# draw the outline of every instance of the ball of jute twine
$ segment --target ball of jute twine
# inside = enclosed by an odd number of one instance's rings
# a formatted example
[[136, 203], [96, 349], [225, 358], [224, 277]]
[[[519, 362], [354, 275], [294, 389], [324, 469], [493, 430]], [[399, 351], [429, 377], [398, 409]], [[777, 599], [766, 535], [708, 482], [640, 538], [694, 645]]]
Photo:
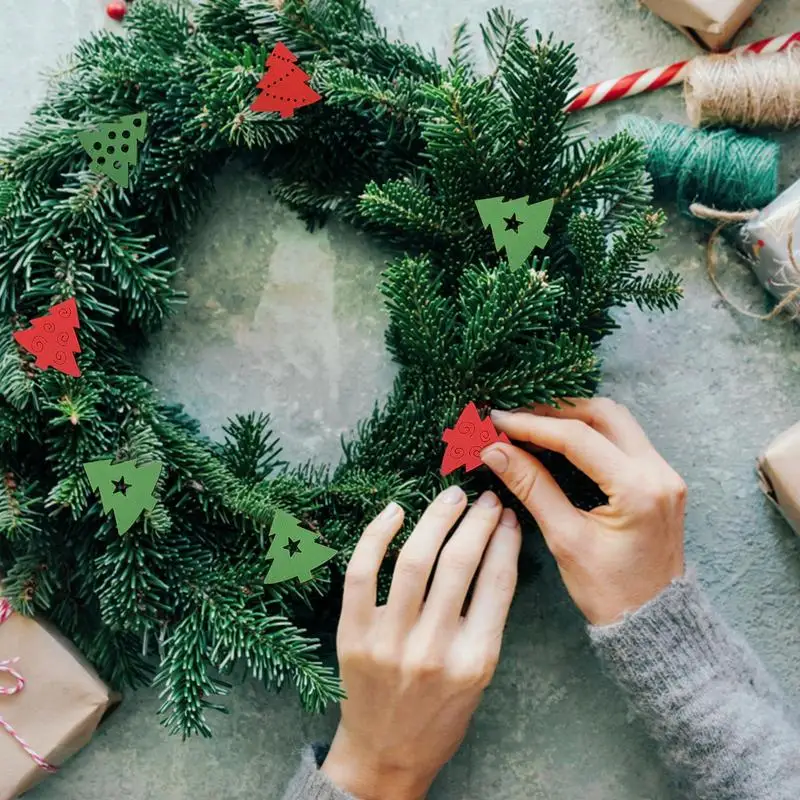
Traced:
[[688, 117], [693, 125], [726, 124], [748, 127], [772, 127], [782, 129], [800, 125], [800, 47], [796, 43], [783, 52], [769, 55], [746, 53], [731, 55], [714, 55], [694, 59], [689, 65], [684, 85], [684, 93]]
[[[754, 210], [734, 212], [722, 211], [710, 208], [698, 203], [690, 205], [690, 212], [698, 218], [719, 222], [709, 239], [706, 248], [706, 263], [708, 276], [712, 284], [725, 303], [738, 312], [751, 318], [763, 321], [773, 320], [800, 298], [800, 286], [796, 286], [777, 303], [771, 311], [765, 314], [757, 314], [741, 307], [729, 297], [719, 282], [717, 275], [717, 265], [716, 242], [722, 232], [728, 225], [745, 222], [753, 219], [761, 212]], [[799, 275], [800, 267], [794, 255], [794, 231], [790, 230], [787, 241], [788, 261]]]

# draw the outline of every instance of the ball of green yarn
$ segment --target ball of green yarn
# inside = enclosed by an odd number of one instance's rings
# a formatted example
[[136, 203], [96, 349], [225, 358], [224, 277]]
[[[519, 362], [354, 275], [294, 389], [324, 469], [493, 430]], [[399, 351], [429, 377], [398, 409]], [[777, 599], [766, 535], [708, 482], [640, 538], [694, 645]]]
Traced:
[[623, 118], [623, 127], [644, 144], [647, 152], [647, 167], [652, 177], [656, 196], [676, 200], [682, 212], [688, 214], [689, 204], [696, 202], [722, 210], [760, 209], [776, 198], [778, 191], [778, 169], [780, 150], [778, 143], [760, 137], [743, 134], [731, 129], [695, 129], [672, 123], [661, 123], [646, 117], [630, 115]]

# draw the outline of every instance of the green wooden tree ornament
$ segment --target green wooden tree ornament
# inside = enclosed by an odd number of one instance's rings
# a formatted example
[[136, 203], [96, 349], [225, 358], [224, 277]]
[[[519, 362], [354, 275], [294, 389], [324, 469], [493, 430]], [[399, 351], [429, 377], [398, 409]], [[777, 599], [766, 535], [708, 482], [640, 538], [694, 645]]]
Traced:
[[266, 584], [273, 584], [297, 578], [302, 584], [312, 579], [312, 570], [329, 561], [338, 551], [317, 542], [317, 534], [299, 526], [299, 521], [286, 512], [279, 510], [275, 514], [270, 532], [273, 537], [267, 556], [273, 560], [265, 580]]
[[161, 463], [156, 461], [137, 466], [133, 460], [114, 463], [109, 458], [83, 464], [93, 490], [99, 490], [104, 512], [108, 513], [113, 510], [119, 534], [126, 533], [145, 509], [152, 511], [156, 503], [153, 493], [162, 469]]
[[117, 122], [101, 124], [95, 129], [79, 133], [78, 137], [85, 150], [92, 158], [90, 166], [93, 172], [106, 175], [123, 188], [127, 188], [129, 184], [129, 169], [138, 162], [138, 143], [143, 141], [146, 133], [147, 121], [146, 111], [121, 117]]
[[495, 246], [498, 251], [505, 247], [507, 261], [512, 270], [519, 268], [536, 248], [545, 248], [550, 238], [544, 231], [553, 209], [555, 200], [551, 198], [534, 204], [529, 204], [527, 196], [505, 201], [502, 196], [477, 200], [476, 204], [484, 227], [491, 227], [494, 239]]

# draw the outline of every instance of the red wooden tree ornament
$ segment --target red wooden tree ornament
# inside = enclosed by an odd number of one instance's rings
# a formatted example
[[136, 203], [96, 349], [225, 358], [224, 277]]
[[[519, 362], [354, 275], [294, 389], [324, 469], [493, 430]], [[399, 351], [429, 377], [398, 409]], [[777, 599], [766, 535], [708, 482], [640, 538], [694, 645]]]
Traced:
[[250, 107], [254, 112], [277, 112], [284, 118], [292, 117], [296, 108], [312, 104], [320, 100], [321, 96], [307, 84], [311, 77], [296, 65], [297, 58], [284, 44], [279, 42], [272, 51], [266, 63], [267, 71], [258, 84], [258, 88], [263, 90]]
[[76, 300], [73, 298], [50, 307], [48, 315], [31, 320], [31, 327], [25, 330], [15, 332], [13, 336], [23, 349], [36, 356], [35, 365], [43, 370], [51, 367], [74, 378], [81, 375], [74, 354], [80, 352], [80, 348], [75, 331], [80, 325]]
[[483, 465], [479, 454], [484, 448], [498, 441], [510, 443], [506, 433], [498, 434], [490, 418], [481, 419], [475, 403], [470, 402], [461, 413], [454, 427], [445, 429], [442, 439], [447, 445], [441, 468], [441, 474], [446, 475], [463, 465], [469, 472]]

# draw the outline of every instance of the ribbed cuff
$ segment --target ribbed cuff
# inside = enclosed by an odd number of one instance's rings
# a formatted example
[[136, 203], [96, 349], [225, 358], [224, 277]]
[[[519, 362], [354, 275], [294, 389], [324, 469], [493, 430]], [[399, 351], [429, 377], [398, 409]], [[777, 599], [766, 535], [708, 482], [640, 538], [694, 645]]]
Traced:
[[691, 572], [683, 577], [674, 581], [655, 598], [617, 623], [606, 626], [589, 626], [589, 636], [597, 652], [623, 687], [632, 690], [659, 686], [663, 692], [664, 687], [700, 683], [713, 677], [735, 676], [743, 666], [737, 663], [729, 629], [718, 616], [700, 590]]
[[309, 746], [303, 750], [300, 767], [291, 782], [284, 795], [282, 800], [357, 800], [354, 796], [338, 788], [318, 767], [324, 759], [325, 749], [318, 746]]

